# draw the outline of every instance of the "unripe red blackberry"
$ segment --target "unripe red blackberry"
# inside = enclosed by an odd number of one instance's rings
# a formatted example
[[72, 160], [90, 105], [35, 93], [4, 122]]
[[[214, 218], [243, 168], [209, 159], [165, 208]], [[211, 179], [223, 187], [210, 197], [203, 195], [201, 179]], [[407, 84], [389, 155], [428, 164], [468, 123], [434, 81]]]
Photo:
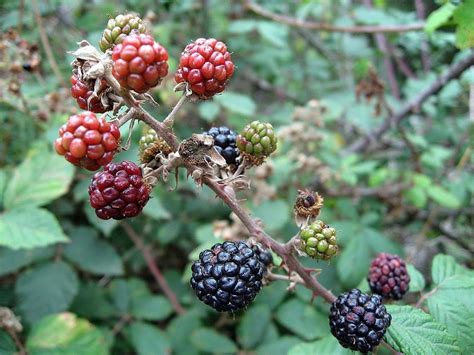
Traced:
[[331, 332], [343, 347], [364, 353], [368, 353], [381, 342], [387, 329], [391, 323], [391, 316], [382, 303], [382, 297], [378, 295], [369, 296], [356, 288], [348, 292], [341, 294], [332, 304], [330, 309], [329, 322]]
[[103, 33], [101, 40], [99, 41], [99, 45], [100, 49], [104, 52], [108, 49], [118, 44], [122, 43], [123, 39], [134, 31], [138, 33], [145, 33], [146, 29], [142, 22], [141, 18], [134, 14], [128, 13], [130, 14], [119, 14], [114, 18], [109, 20], [106, 28]]
[[185, 47], [181, 55], [178, 69], [175, 75], [175, 79], [177, 83], [185, 82], [189, 84], [189, 88], [201, 99], [208, 99], [224, 90], [234, 71], [234, 65], [231, 58], [231, 54], [228, 52], [227, 47], [224, 43], [213, 38], [206, 39], [200, 38]]
[[127, 89], [133, 90], [139, 93], [143, 93], [158, 85], [168, 72], [168, 55], [167, 50], [153, 39], [150, 35], [142, 34], [139, 35], [133, 34], [126, 37], [122, 42], [114, 47], [112, 55], [113, 65], [112, 73], [119, 82], [121, 86]]
[[94, 171], [107, 164], [111, 161], [119, 145], [120, 131], [114, 124], [108, 123], [105, 119], [98, 117], [92, 112], [87, 111], [79, 114], [71, 116], [66, 123], [59, 130], [60, 137], [56, 139], [54, 144], [57, 153], [64, 156], [70, 162], [75, 165]]
[[143, 181], [142, 171], [135, 163], [128, 161], [124, 161], [120, 163], [111, 163], [105, 166], [104, 170], [95, 174], [89, 187], [90, 204], [95, 210], [97, 216], [102, 219], [106, 220], [112, 218], [118, 220], [137, 216], [142, 210], [148, 201], [151, 190], [151, 187]]
[[262, 286], [262, 280], [265, 270], [265, 265], [259, 259], [258, 255], [244, 242], [226, 242], [216, 244], [211, 248], [200, 253], [199, 260], [195, 261], [192, 266], [192, 277], [190, 282], [192, 287], [195, 291], [198, 298], [206, 304], [220, 312], [232, 311], [236, 311], [244, 308], [253, 301]]
[[390, 299], [398, 300], [402, 298], [404, 294], [408, 291], [410, 279], [405, 263], [399, 256], [386, 253], [380, 253], [372, 262], [369, 271], [368, 279], [369, 285], [373, 293], [379, 294], [385, 298]]
[[104, 106], [99, 95], [104, 90], [108, 87], [104, 80], [102, 81], [97, 93], [94, 95], [94, 81], [87, 82], [83, 80], [78, 79], [76, 75], [72, 75], [70, 81], [72, 85], [71, 89], [71, 93], [72, 97], [76, 99], [78, 105], [81, 109], [90, 111], [96, 113], [102, 113], [108, 111], [107, 107]]

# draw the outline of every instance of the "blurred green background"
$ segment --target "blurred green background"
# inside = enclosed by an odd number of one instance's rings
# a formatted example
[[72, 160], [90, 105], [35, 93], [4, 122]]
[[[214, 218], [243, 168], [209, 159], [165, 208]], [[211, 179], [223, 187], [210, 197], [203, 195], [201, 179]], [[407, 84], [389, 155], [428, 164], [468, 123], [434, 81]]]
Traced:
[[[377, 35], [320, 31], [295, 27], [256, 14], [239, 1], [202, 0], [198, 1], [118, 1], [2, 0], [0, 10], [0, 305], [12, 310], [20, 320], [23, 331], [0, 324], [0, 354], [16, 353], [15, 338], [33, 354], [198, 354], [213, 353], [300, 354], [315, 348], [322, 354], [344, 353], [330, 335], [326, 317], [328, 305], [318, 298], [310, 304], [312, 293], [300, 285], [292, 294], [284, 282], [275, 282], [265, 288], [245, 313], [218, 314], [198, 301], [189, 286], [190, 263], [202, 251], [236, 228], [227, 208], [206, 188], [199, 189], [183, 175], [176, 190], [174, 182], [158, 186], [142, 215], [124, 223], [141, 237], [186, 313], [179, 316], [148, 270], [143, 256], [128, 236], [122, 222], [98, 220], [89, 205], [87, 189], [92, 174], [73, 167], [53, 152], [52, 145], [60, 126], [79, 109], [69, 93], [71, 52], [82, 38], [96, 46], [108, 19], [127, 10], [141, 15], [157, 41], [169, 49], [170, 74], [161, 86], [150, 91], [161, 106], [148, 108], [157, 118], [164, 117], [178, 100], [173, 77], [182, 48], [197, 37], [214, 37], [226, 42], [237, 69], [225, 93], [209, 101], [186, 105], [176, 119], [176, 131], [181, 140], [215, 125], [227, 125], [237, 131], [254, 119], [270, 121], [279, 132], [280, 147], [267, 164], [251, 171], [252, 189], [241, 196], [255, 217], [261, 218], [267, 231], [277, 240], [286, 241], [298, 231], [291, 212], [298, 188], [318, 190], [326, 201], [320, 218], [337, 229], [342, 252], [330, 263], [301, 259], [309, 267], [321, 268], [320, 282], [337, 294], [354, 287], [368, 290], [365, 279], [371, 257], [381, 251], [398, 253], [425, 275], [429, 286], [432, 256], [441, 252], [455, 257], [459, 263], [473, 267], [474, 117], [469, 118], [469, 94], [474, 81], [474, 69], [466, 70], [365, 149], [351, 153], [349, 144], [366, 135], [435, 81], [440, 73], [472, 54], [474, 1], [463, 1], [269, 1], [258, 2], [264, 9], [295, 18], [344, 26], [413, 24], [428, 18], [428, 25], [415, 31]], [[141, 124], [132, 134], [130, 149], [114, 159], [137, 161], [138, 143], [143, 128]], [[416, 303], [417, 293], [410, 293], [405, 303]], [[425, 283], [412, 285], [412, 291], [421, 291]], [[45, 50], [44, 36], [49, 41], [50, 53]], [[304, 343], [312, 343], [313, 348], [300, 347]]]

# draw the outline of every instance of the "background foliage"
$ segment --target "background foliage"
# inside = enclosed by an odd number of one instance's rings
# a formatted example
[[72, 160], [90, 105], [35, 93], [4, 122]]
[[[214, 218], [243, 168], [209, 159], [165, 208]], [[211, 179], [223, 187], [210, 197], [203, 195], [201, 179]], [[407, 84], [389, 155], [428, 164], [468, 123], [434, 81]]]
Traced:
[[[348, 148], [352, 142], [370, 132], [436, 79], [445, 69], [470, 55], [474, 40], [474, 1], [373, 1], [340, 1], [258, 2], [267, 9], [301, 19], [344, 25], [396, 25], [422, 21], [414, 3], [423, 3], [428, 17], [424, 30], [383, 35], [383, 41], [373, 35], [315, 31], [292, 27], [254, 14], [240, 3], [214, 0], [190, 1], [6, 1], [0, 4], [2, 39], [0, 50], [0, 306], [9, 308], [21, 319], [21, 332], [0, 322], [0, 353], [12, 354], [21, 342], [31, 354], [141, 354], [248, 353], [333, 354], [346, 352], [330, 334], [327, 319], [328, 305], [300, 286], [288, 294], [285, 282], [275, 282], [264, 289], [247, 311], [234, 315], [218, 314], [198, 302], [188, 285], [190, 262], [204, 249], [232, 230], [233, 223], [226, 208], [206, 189], [198, 190], [184, 175], [174, 192], [169, 191], [173, 185], [156, 187], [143, 215], [125, 223], [98, 220], [88, 203], [87, 187], [92, 174], [73, 168], [51, 150], [59, 126], [78, 109], [68, 92], [70, 52], [82, 38], [96, 45], [108, 18], [127, 9], [141, 14], [151, 25], [154, 37], [170, 51], [170, 73], [174, 72], [182, 48], [194, 38], [212, 36], [227, 42], [238, 68], [227, 91], [213, 100], [186, 106], [177, 119], [178, 135], [183, 138], [214, 125], [227, 124], [238, 131], [253, 118], [268, 120], [278, 129], [282, 145], [266, 166], [253, 172], [252, 191], [245, 194], [247, 205], [275, 238], [286, 241], [298, 231], [291, 214], [297, 188], [309, 187], [320, 192], [326, 198], [322, 218], [337, 229], [342, 251], [330, 264], [303, 260], [306, 265], [323, 269], [319, 280], [336, 294], [354, 287], [368, 290], [365, 278], [371, 258], [379, 251], [399, 253], [410, 263], [411, 292], [404, 302], [388, 306], [395, 320], [386, 339], [395, 349], [407, 353], [473, 353], [474, 313], [473, 246], [473, 116], [469, 117], [469, 89], [474, 83], [474, 69], [466, 70], [458, 79], [451, 81], [369, 147], [353, 153]], [[151, 275], [141, 251], [129, 237], [131, 228], [142, 238], [186, 314], [179, 315]], [[161, 106], [150, 110], [162, 118], [177, 101], [172, 75], [152, 93]], [[136, 160], [140, 129], [133, 132], [131, 148], [116, 158]], [[372, 71], [384, 84], [384, 90], [367, 94], [367, 79]], [[22, 52], [17, 41], [10, 38], [6, 30], [15, 28], [24, 40], [37, 45]], [[41, 30], [49, 40], [58, 71], [41, 44]], [[19, 74], [10, 67], [16, 63], [26, 69]], [[43, 20], [40, 27], [34, 9]], [[35, 58], [41, 62], [31, 71]]]

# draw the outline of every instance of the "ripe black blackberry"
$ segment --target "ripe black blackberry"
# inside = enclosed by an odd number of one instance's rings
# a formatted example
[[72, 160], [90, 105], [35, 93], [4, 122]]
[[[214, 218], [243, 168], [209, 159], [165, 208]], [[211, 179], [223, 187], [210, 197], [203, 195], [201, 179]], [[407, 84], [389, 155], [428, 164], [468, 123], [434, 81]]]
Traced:
[[219, 312], [234, 311], [244, 308], [253, 301], [262, 286], [262, 279], [265, 268], [264, 264], [260, 261], [256, 253], [245, 243], [240, 242], [231, 242], [217, 243], [210, 249], [205, 250], [199, 254], [199, 260], [195, 261], [192, 266], [192, 277], [190, 283], [196, 294], [199, 299]]
[[338, 340], [341, 345], [346, 348], [364, 353], [372, 351], [374, 347], [380, 343], [385, 333], [391, 322], [391, 315], [387, 312], [385, 307], [382, 303], [382, 297], [378, 295], [374, 295], [370, 296], [357, 289], [354, 289], [349, 292], [343, 293], [332, 303], [329, 318], [329, 323], [331, 332]]
[[372, 292], [380, 295], [385, 298], [397, 300], [401, 299], [406, 292], [408, 292], [410, 279], [405, 263], [399, 256], [386, 253], [380, 253], [372, 262], [369, 270], [368, 281]]
[[219, 154], [225, 159], [228, 165], [238, 165], [237, 159], [240, 154], [239, 150], [236, 146], [236, 136], [235, 132], [224, 126], [219, 127], [213, 127], [207, 131], [202, 134], [213, 136], [214, 140], [214, 145]]
[[273, 258], [272, 254], [270, 250], [265, 248], [260, 245], [256, 245], [252, 247], [252, 249], [259, 259], [264, 265], [266, 267], [270, 266], [273, 262]]

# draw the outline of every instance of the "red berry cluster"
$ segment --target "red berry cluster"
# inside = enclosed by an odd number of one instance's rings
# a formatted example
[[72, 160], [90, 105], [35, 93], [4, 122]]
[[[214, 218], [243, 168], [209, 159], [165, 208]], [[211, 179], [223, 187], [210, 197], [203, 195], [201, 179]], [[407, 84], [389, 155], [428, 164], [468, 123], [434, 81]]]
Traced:
[[105, 165], [112, 160], [119, 143], [120, 133], [119, 129], [114, 125], [107, 122], [101, 117], [98, 118], [93, 112], [86, 111], [76, 115], [71, 116], [66, 123], [59, 130], [60, 137], [55, 140], [55, 148], [57, 153], [64, 156], [67, 160], [73, 164], [87, 169], [93, 171], [97, 170], [101, 166]]
[[381, 253], [372, 261], [369, 273], [368, 280], [371, 290], [375, 293], [387, 298], [398, 300], [402, 298], [404, 294], [408, 291], [410, 279], [405, 263], [399, 256], [386, 253]]
[[168, 55], [167, 50], [153, 39], [150, 35], [142, 34], [138, 35], [134, 34], [126, 37], [121, 44], [116, 45], [113, 50], [112, 56], [113, 64], [113, 75], [119, 82], [122, 87], [133, 90], [139, 93], [144, 93], [154, 86], [158, 85], [168, 72]]
[[[71, 90], [71, 94], [73, 98], [75, 98], [80, 108], [84, 110], [88, 110], [95, 113], [102, 113], [107, 111], [107, 108], [103, 106], [100, 97], [94, 94], [94, 89], [93, 84], [82, 80], [78, 79], [76, 75], [72, 75], [70, 81], [72, 85]], [[98, 94], [107, 88], [106, 82], [102, 79]]]
[[135, 216], [139, 214], [149, 199], [151, 187], [144, 182], [141, 170], [135, 163], [128, 161], [124, 161], [118, 164], [112, 163], [105, 166], [103, 171], [95, 174], [89, 188], [90, 203], [92, 207], [96, 209], [96, 215], [100, 218], [106, 220], [112, 218], [116, 220]]
[[178, 70], [175, 75], [175, 79], [177, 83], [185, 82], [189, 84], [192, 92], [202, 99], [208, 99], [224, 90], [228, 81], [233, 74], [234, 70], [234, 65], [231, 59], [231, 54], [228, 52], [227, 47], [224, 43], [213, 38], [208, 39], [200, 38], [186, 46], [181, 56]]

